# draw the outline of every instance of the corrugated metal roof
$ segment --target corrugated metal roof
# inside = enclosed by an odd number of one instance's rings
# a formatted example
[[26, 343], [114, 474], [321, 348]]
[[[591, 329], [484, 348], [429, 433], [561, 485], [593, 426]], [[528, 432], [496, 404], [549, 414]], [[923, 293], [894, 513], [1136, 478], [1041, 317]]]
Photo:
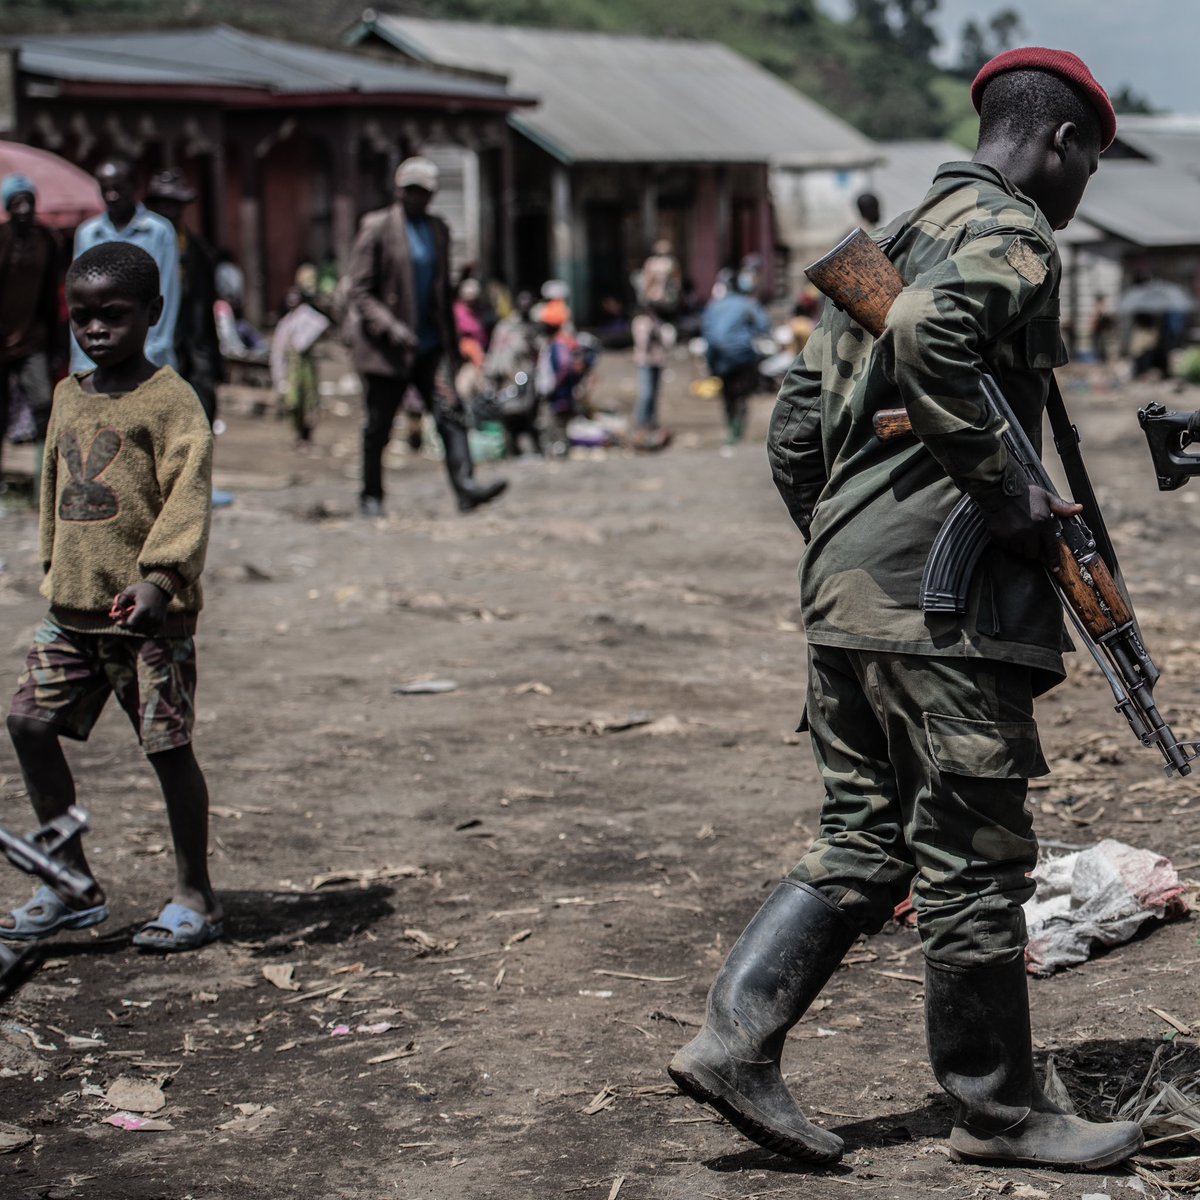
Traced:
[[1154, 162], [1175, 167], [1200, 177], [1200, 115], [1169, 115], [1165, 116], [1120, 116], [1118, 126], [1118, 141]]
[[245, 33], [223, 26], [193, 30], [95, 35], [15, 37], [7, 41], [18, 48], [21, 68], [27, 73], [62, 80], [135, 85], [207, 86], [256, 89], [278, 94], [372, 93], [433, 95], [467, 99], [513, 99], [502, 85], [441, 74], [422, 68], [343, 51], [331, 51]]
[[[1066, 229], [1055, 233], [1059, 245], [1085, 245], [1116, 237], [1142, 246], [1183, 245], [1200, 239], [1200, 184], [1181, 172], [1163, 169], [1142, 161], [1105, 158], [1089, 185], [1076, 217]], [[924, 196], [938, 167], [946, 162], [969, 160], [972, 153], [955, 143], [933, 139], [879, 143], [886, 162], [873, 171], [873, 184], [887, 221], [916, 205]]]
[[1188, 173], [1175, 167], [1137, 160], [1105, 160], [1090, 182], [1079, 209], [1082, 218], [1105, 233], [1145, 248], [1200, 246], [1200, 181]]
[[443, 21], [367, 13], [351, 40], [376, 35], [414, 58], [447, 67], [504, 72], [515, 91], [539, 98], [538, 108], [512, 116], [512, 124], [563, 162], [659, 163], [666, 162], [763, 163], [781, 160], [792, 166], [862, 167], [878, 159], [876, 146], [853, 128], [766, 71], [718, 43]]
[[944, 163], [969, 160], [972, 153], [956, 143], [943, 140], [907, 140], [880, 143], [878, 148], [884, 161], [872, 171], [873, 190], [879, 198], [885, 222], [916, 206], [927, 194], [937, 170]]

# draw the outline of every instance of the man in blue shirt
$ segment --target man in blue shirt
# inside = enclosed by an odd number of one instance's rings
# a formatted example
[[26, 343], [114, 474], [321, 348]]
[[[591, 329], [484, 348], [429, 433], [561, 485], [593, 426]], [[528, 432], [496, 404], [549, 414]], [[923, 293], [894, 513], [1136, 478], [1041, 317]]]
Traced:
[[761, 356], [754, 342], [770, 332], [770, 322], [766, 312], [752, 294], [754, 279], [748, 271], [743, 271], [727, 285], [725, 293], [711, 300], [702, 316], [702, 334], [706, 341], [709, 371], [721, 379], [727, 427], [727, 448], [741, 441], [745, 430], [748, 402], [758, 383], [758, 366]]
[[368, 517], [383, 514], [382, 456], [390, 438], [392, 424], [407, 388], [412, 385], [433, 417], [445, 449], [446, 468], [461, 511], [468, 511], [497, 497], [507, 485], [500, 479], [485, 485], [475, 482], [462, 403], [445, 382], [440, 390], [438, 375], [445, 359], [454, 371], [461, 362], [452, 312], [449, 278], [450, 234], [445, 222], [427, 212], [438, 185], [438, 167], [428, 159], [413, 156], [400, 164], [395, 175], [395, 203], [363, 218], [348, 266], [349, 329], [355, 364], [362, 380], [366, 413], [362, 441], [362, 481], [359, 510]]
[[[180, 302], [179, 252], [176, 232], [169, 222], [145, 208], [137, 198], [132, 164], [125, 159], [110, 157], [101, 162], [94, 173], [107, 212], [81, 224], [76, 233], [73, 258], [100, 244], [115, 241], [132, 242], [148, 252], [158, 265], [163, 303], [162, 316], [150, 330], [145, 345], [145, 356], [157, 366], [177, 366], [174, 346], [176, 324]], [[71, 371], [83, 371], [95, 365], [71, 337]]]

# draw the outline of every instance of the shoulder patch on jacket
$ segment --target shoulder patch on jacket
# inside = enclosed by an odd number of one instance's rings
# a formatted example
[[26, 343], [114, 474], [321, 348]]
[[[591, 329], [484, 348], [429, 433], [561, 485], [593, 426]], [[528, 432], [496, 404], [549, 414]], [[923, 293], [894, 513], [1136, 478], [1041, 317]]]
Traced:
[[1026, 240], [1018, 238], [1012, 242], [1004, 257], [1023, 279], [1035, 286], [1040, 285], [1047, 275], [1048, 268]]

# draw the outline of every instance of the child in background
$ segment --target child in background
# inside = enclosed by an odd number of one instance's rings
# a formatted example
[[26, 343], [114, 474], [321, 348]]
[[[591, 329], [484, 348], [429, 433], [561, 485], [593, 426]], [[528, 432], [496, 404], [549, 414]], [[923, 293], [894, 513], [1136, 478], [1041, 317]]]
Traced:
[[[67, 377], [56, 390], [46, 445], [39, 532], [45, 577], [41, 589], [51, 604], [25, 660], [7, 725], [34, 810], [43, 824], [64, 813], [75, 800], [75, 784], [59, 739], [86, 740], [111, 692], [130, 717], [163, 791], [175, 850], [176, 878], [172, 899], [134, 936], [134, 944], [157, 953], [191, 949], [222, 936], [222, 912], [209, 880], [207, 865], [208, 792], [191, 747], [196, 669], [193, 634], [201, 604], [200, 575], [206, 553], [211, 513], [212, 433], [197, 395], [171, 367], [156, 368], [144, 355], [144, 340], [162, 311], [158, 270], [152, 257], [131, 242], [96, 245], [71, 264], [66, 281], [69, 317], [76, 340], [97, 367]], [[102, 888], [97, 884], [81, 906], [44, 885], [27, 904], [0, 918], [0, 938], [31, 942], [61, 930], [94, 926], [109, 916]], [[95, 881], [78, 840], [65, 853], [71, 866]]]
[[569, 452], [568, 423], [577, 412], [576, 389], [584, 375], [584, 365], [579, 343], [572, 331], [572, 314], [566, 302], [557, 298], [545, 302], [535, 314], [542, 331], [542, 342], [535, 373], [535, 384], [539, 397], [546, 400], [555, 425], [555, 454], [565, 455]]
[[272, 336], [270, 360], [272, 381], [277, 394], [281, 397], [293, 423], [298, 447], [311, 443], [312, 428], [319, 401], [317, 371], [314, 349], [318, 340], [330, 326], [330, 321], [325, 315], [306, 302], [300, 288], [296, 287], [289, 292], [285, 304], [288, 311], [278, 323]]

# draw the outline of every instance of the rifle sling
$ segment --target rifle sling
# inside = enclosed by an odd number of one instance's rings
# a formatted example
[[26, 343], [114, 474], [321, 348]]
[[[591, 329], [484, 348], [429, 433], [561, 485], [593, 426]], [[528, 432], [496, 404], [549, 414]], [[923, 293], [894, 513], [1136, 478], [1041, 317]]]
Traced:
[[1115, 551], [1083, 460], [1080, 449], [1081, 439], [1077, 428], [1070, 420], [1056, 377], [1052, 370], [1046, 407], [1055, 447], [1062, 463], [1072, 498], [1084, 507], [1083, 517], [1095, 540], [1100, 554], [1127, 602], [1128, 596]]

